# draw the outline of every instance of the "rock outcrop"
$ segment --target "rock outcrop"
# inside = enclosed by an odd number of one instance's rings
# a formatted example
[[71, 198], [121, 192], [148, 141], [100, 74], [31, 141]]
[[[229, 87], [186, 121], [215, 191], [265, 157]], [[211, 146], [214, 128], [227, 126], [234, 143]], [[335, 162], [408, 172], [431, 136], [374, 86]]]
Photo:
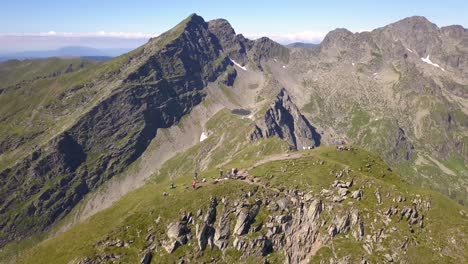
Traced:
[[301, 113], [292, 100], [284, 87], [276, 97], [274, 102], [266, 112], [264, 117], [255, 126], [253, 131], [250, 136], [250, 140], [256, 140], [261, 138], [278, 137], [285, 140], [292, 149], [302, 149], [311, 148], [320, 145], [320, 136], [309, 122]]

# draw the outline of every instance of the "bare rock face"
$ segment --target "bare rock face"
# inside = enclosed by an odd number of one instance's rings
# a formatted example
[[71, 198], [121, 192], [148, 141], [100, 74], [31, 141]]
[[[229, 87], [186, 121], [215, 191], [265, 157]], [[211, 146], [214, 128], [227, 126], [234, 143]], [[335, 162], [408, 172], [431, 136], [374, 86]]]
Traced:
[[359, 201], [360, 200], [361, 200], [363, 195], [363, 191], [360, 189], [358, 190], [356, 190], [352, 192], [351, 197]]
[[273, 104], [267, 111], [263, 119], [255, 126], [253, 131], [250, 136], [251, 141], [266, 137], [267, 138], [275, 136], [285, 140], [292, 149], [302, 149], [311, 148], [320, 145], [320, 136], [315, 129], [301, 113], [296, 105], [292, 102], [291, 98], [284, 87], [277, 96]]
[[262, 69], [262, 63], [270, 59], [278, 59], [286, 63], [289, 61], [289, 50], [285, 47], [266, 37], [262, 37], [253, 41], [253, 44], [249, 52], [249, 56], [256, 64], [259, 69]]
[[260, 206], [256, 204], [249, 208], [239, 208], [239, 213], [236, 224], [234, 230], [235, 234], [238, 235], [242, 235], [248, 232], [250, 226], [259, 212]]
[[204, 221], [201, 225], [200, 231], [197, 224], [197, 238], [199, 247], [202, 251], [209, 245], [212, 247], [214, 243], [215, 227], [214, 229], [213, 225], [216, 220], [216, 213], [217, 199], [212, 197], [211, 201], [210, 206], [208, 210], [204, 219]]
[[187, 234], [189, 233], [189, 229], [187, 227], [185, 223], [181, 222], [178, 222], [180, 221], [169, 224], [167, 228], [167, 235], [169, 239], [175, 240], [179, 242], [180, 244], [184, 244], [188, 241]]
[[314, 221], [317, 220], [321, 213], [323, 209], [323, 205], [322, 201], [317, 199], [318, 200], [315, 200], [310, 204], [308, 212], [308, 217]]
[[248, 256], [265, 256], [272, 252], [273, 252], [273, 245], [271, 241], [264, 236], [260, 236], [253, 239], [237, 238], [234, 240], [233, 244], [234, 248], [238, 250], [243, 252], [243, 255]]
[[214, 244], [220, 249], [224, 249], [228, 246], [230, 233], [230, 219], [229, 217], [231, 212], [227, 206], [225, 205], [219, 221], [215, 229]]
[[228, 21], [224, 19], [216, 19], [208, 22], [208, 30], [217, 37], [222, 47], [224, 52], [231, 58], [242, 65], [246, 64], [248, 63], [247, 52], [253, 44], [252, 41], [245, 38], [240, 34], [236, 36], [236, 33]]

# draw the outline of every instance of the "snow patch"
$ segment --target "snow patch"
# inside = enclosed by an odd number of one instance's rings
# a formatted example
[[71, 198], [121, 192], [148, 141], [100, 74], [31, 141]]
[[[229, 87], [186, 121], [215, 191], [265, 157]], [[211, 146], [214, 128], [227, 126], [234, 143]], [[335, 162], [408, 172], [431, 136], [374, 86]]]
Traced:
[[426, 58], [421, 58], [422, 61], [433, 66], [438, 68], [442, 70], [443, 71], [445, 71], [445, 69], [444, 69], [437, 64], [433, 63], [430, 59], [429, 57], [430, 57], [429, 53]]
[[413, 53], [415, 52], [408, 48], [405, 49], [412, 53]]
[[205, 133], [204, 130], [201, 134], [200, 138], [200, 142], [201, 142], [207, 139], [208, 137], [207, 133]]
[[350, 63], [353, 65], [351, 66], [355, 66], [355, 63], [354, 62]]
[[285, 64], [284, 66], [283, 64], [282, 68], [286, 68]]
[[277, 62], [277, 59], [274, 59], [275, 62]]
[[232, 59], [230, 59], [233, 64], [238, 67], [245, 71], [247, 71], [247, 68], [246, 67], [239, 64], [235, 61]]

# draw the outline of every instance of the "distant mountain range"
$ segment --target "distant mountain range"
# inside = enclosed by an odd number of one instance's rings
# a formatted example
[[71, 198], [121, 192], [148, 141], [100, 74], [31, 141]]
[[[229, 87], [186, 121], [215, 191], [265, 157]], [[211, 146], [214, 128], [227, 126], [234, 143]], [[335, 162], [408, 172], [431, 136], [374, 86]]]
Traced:
[[[116, 48], [98, 49], [90, 47], [78, 46], [67, 46], [58, 49], [52, 50], [35, 50], [12, 53], [0, 53], [0, 62], [5, 61], [19, 59], [17, 60], [31, 59], [35, 59], [55, 57], [83, 57], [88, 59], [100, 61], [104, 61], [110, 59], [110, 58], [119, 56], [132, 50], [132, 48]], [[296, 42], [284, 45], [289, 48], [311, 48], [316, 47], [320, 44], [307, 43], [299, 42]]]
[[76, 46], [67, 46], [59, 49], [53, 50], [46, 50], [26, 51], [15, 53], [8, 53], [0, 54], [0, 61], [5, 61], [15, 59], [32, 59], [54, 57], [82, 57], [95, 58], [99, 57], [100, 59], [104, 58], [115, 57], [127, 52], [131, 50], [131, 48], [120, 48], [98, 49], [90, 47]]
[[313, 48], [319, 46], [319, 44], [309, 43], [298, 42], [294, 42], [294, 43], [287, 44], [286, 47], [293, 48]]

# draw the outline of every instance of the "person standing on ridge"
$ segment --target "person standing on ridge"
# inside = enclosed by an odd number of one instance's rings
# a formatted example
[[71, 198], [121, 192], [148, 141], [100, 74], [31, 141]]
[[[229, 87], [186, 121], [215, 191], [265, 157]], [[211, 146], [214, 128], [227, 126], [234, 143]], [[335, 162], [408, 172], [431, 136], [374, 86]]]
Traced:
[[197, 189], [196, 188], [196, 185], [197, 183], [195, 179], [192, 183], [193, 190]]

